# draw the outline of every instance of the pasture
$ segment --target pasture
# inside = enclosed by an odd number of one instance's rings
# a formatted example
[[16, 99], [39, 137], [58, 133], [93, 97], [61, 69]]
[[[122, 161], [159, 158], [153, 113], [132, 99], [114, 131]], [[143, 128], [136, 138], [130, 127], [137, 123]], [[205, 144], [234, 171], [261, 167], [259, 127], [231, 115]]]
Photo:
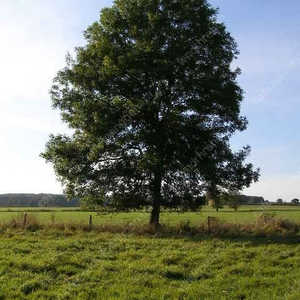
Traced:
[[[53, 208], [49, 207], [39, 208], [16, 207], [12, 208], [0, 208], [0, 221], [18, 217], [25, 212], [36, 216], [40, 222], [80, 222], [87, 223], [88, 221], [89, 215], [93, 215], [93, 224], [106, 224], [108, 223], [117, 224], [132, 223], [130, 222], [145, 224], [148, 222], [149, 216], [149, 212], [137, 212], [114, 214], [98, 215], [93, 212], [82, 211], [78, 208]], [[199, 213], [188, 212], [186, 213], [175, 213], [163, 212], [161, 215], [161, 222], [165, 224], [175, 224], [181, 221], [191, 221], [191, 224], [195, 224], [199, 221], [206, 220], [208, 216], [215, 217], [228, 222], [252, 222], [256, 220], [258, 216], [265, 212], [275, 213], [276, 216], [285, 218], [296, 221], [300, 221], [300, 206], [270, 205], [243, 205], [235, 212], [230, 208], [225, 206], [225, 207], [217, 212], [212, 208], [205, 205]]]

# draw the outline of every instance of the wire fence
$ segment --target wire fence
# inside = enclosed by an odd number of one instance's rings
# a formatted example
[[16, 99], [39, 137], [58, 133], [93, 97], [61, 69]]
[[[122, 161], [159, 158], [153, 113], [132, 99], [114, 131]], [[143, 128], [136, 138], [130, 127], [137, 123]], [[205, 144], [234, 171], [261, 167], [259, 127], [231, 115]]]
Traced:
[[[65, 222], [82, 223], [89, 224], [91, 215], [94, 224], [104, 224], [108, 223], [115, 224], [139, 223], [144, 224], [148, 222], [150, 216], [150, 212], [137, 212], [114, 214], [98, 214], [94, 212], [82, 211], [75, 209], [72, 210], [68, 208], [64, 209], [37, 209], [16, 208], [12, 209], [0, 209], [0, 221], [6, 221], [13, 218], [22, 218], [25, 212], [30, 216], [33, 215], [41, 222]], [[221, 209], [217, 212], [211, 209], [202, 211], [198, 213], [192, 212], [183, 213], [169, 212], [162, 212], [160, 218], [161, 223], [173, 225], [182, 222], [189, 222], [192, 224], [196, 224], [205, 221], [210, 217], [225, 221], [226, 222], [237, 222], [241, 223], [248, 222], [254, 222], [261, 214], [272, 214], [281, 217], [293, 220], [300, 220], [300, 208], [274, 210], [259, 208], [255, 209], [243, 209], [236, 211], [225, 209]]]

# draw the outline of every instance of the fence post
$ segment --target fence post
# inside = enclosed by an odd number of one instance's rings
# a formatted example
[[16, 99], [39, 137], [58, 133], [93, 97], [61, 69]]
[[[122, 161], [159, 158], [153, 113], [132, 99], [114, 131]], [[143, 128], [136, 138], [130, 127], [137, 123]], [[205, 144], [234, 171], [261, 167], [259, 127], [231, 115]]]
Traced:
[[23, 228], [25, 228], [27, 221], [27, 213], [24, 213], [23, 218]]
[[92, 215], [90, 215], [89, 218], [89, 226], [91, 229], [92, 225]]
[[207, 225], [208, 232], [210, 235], [211, 229], [211, 218], [212, 217], [208, 216]]

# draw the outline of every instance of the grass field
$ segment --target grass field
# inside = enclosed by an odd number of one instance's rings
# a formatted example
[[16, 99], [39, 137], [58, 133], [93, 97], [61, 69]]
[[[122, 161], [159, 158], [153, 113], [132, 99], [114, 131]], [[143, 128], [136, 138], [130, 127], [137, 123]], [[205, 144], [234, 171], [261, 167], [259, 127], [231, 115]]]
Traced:
[[[189, 299], [193, 300], [228, 299], [279, 299], [298, 300], [300, 296], [300, 237], [298, 233], [290, 235], [268, 235], [264, 237], [252, 235], [223, 235], [209, 236], [206, 232], [193, 234], [187, 230], [180, 234], [165, 233], [151, 234], [146, 231], [119, 231], [122, 233], [102, 232], [96, 229], [91, 231], [84, 227], [57, 227], [50, 224], [42, 227], [37, 226], [24, 229], [4, 226], [0, 228], [0, 299], [115, 299], [135, 300], [150, 299]], [[215, 216], [226, 221], [247, 222], [255, 221], [262, 212], [274, 212], [277, 216], [300, 221], [300, 208], [288, 206], [242, 206], [236, 213], [227, 207], [217, 213], [209, 207], [204, 207], [201, 213], [188, 213], [184, 214], [162, 213], [162, 223], [173, 225], [189, 219], [193, 225], [203, 221], [209, 216]], [[41, 224], [53, 222], [87, 223], [90, 212], [83, 212], [75, 208], [48, 208], [42, 209], [30, 208], [1, 208], [0, 213], [0, 222], [20, 216], [25, 212], [38, 218]], [[99, 224], [121, 224], [134, 223], [135, 227], [147, 223], [149, 213], [136, 212], [128, 214], [98, 216], [94, 214], [94, 223]]]
[[0, 299], [137, 299], [196, 299], [257, 299], [281, 299], [298, 300], [300, 293], [300, 249], [299, 240], [275, 240], [254, 238], [232, 239], [218, 239], [206, 237], [184, 237], [178, 238], [151, 236], [137, 236], [121, 234], [50, 231], [39, 231], [35, 232], [15, 230], [0, 233]]
[[[283, 217], [292, 220], [300, 220], [300, 206], [286, 206], [282, 205], [276, 206], [245, 205], [240, 207], [238, 211], [234, 212], [231, 208], [226, 207], [217, 212], [208, 206], [203, 207], [200, 213], [186, 213], [182, 214], [174, 213], [162, 213], [161, 218], [162, 223], [172, 224], [182, 221], [190, 220], [192, 224], [207, 219], [208, 216], [216, 217], [226, 221], [235, 222], [248, 222], [255, 221], [260, 214], [265, 211], [274, 212], [279, 217]], [[150, 213], [140, 212], [125, 213], [113, 215], [98, 215], [94, 213], [80, 211], [78, 208], [0, 208], [0, 222], [19, 215], [25, 212], [36, 215], [40, 222], [61, 221], [88, 222], [88, 218], [92, 213], [94, 224], [113, 223], [123, 223], [134, 222], [147, 223]]]

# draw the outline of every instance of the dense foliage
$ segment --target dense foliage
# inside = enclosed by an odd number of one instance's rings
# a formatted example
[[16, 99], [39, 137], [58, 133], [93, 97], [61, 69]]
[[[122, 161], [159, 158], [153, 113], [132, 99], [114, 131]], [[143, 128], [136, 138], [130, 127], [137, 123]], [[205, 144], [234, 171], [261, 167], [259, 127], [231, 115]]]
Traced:
[[70, 197], [81, 197], [90, 206], [111, 211], [123, 211], [149, 206], [153, 208], [150, 223], [158, 225], [160, 207], [184, 210], [198, 210], [204, 202], [204, 195], [208, 190], [213, 196], [225, 189], [240, 190], [258, 180], [259, 175], [252, 165], [243, 163], [251, 150], [248, 145], [236, 154], [230, 148], [230, 139], [234, 133], [246, 129], [247, 119], [239, 114], [244, 93], [237, 83], [237, 77], [240, 73], [239, 69], [233, 70], [230, 66], [238, 54], [237, 45], [223, 23], [217, 22], [217, 10], [212, 8], [205, 0], [117, 0], [112, 7], [103, 10], [99, 21], [90, 26], [85, 33], [86, 46], [77, 48], [75, 58], [67, 56], [67, 67], [60, 71], [55, 79], [51, 94], [54, 106], [62, 112], [62, 118], [75, 131], [72, 136], [59, 135], [51, 137], [42, 156], [54, 165], [55, 171], [65, 188], [65, 193]]

